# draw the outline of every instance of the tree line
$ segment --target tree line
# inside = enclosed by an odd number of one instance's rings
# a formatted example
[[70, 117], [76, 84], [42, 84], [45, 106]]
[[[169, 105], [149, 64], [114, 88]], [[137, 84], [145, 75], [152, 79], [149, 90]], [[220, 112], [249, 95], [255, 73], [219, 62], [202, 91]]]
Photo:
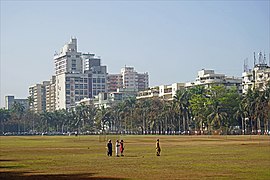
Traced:
[[21, 104], [15, 102], [10, 110], [0, 109], [1, 126], [0, 133], [2, 135], [8, 132], [14, 134], [56, 133], [60, 134], [73, 132], [94, 134], [105, 133], [146, 134], [210, 134], [214, 133], [219, 134], [264, 134], [269, 132], [270, 106], [270, 84], [268, 84], [264, 90], [254, 89], [256, 90], [250, 90], [244, 95], [239, 94], [236, 88], [227, 88], [222, 85], [214, 85], [208, 88], [201, 86], [178, 90], [172, 101], [168, 101], [158, 98], [136, 100], [136, 98], [130, 98], [106, 108], [102, 107], [98, 108], [92, 104], [88, 105], [82, 104], [70, 110], [63, 109], [50, 112], [35, 113], [29, 110], [25, 110]]

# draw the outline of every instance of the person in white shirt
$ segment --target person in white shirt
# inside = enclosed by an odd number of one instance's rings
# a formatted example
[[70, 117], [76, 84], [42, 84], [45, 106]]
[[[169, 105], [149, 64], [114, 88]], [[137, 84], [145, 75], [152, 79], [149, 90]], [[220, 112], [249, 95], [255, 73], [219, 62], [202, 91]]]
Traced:
[[115, 149], [116, 156], [119, 157], [120, 151], [120, 144], [118, 140], [116, 140]]

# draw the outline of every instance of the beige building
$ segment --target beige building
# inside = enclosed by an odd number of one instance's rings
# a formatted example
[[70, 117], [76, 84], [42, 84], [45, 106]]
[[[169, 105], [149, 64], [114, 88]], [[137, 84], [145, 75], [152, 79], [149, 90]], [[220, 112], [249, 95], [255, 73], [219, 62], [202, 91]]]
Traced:
[[52, 76], [52, 77], [49, 84], [46, 87], [46, 111], [48, 112], [52, 112], [56, 110], [55, 106], [56, 100], [56, 93], [55, 89], [56, 83], [56, 76]]
[[43, 81], [43, 83], [41, 84], [36, 84], [29, 87], [29, 94], [32, 101], [30, 104], [29, 109], [36, 113], [41, 113], [45, 111], [46, 109], [46, 86], [50, 84], [50, 81]]
[[141, 91], [138, 92], [137, 95], [136, 99], [146, 99], [150, 98], [150, 99], [152, 98], [159, 97], [159, 86], [155, 87], [150, 87], [149, 89]]
[[145, 73], [139, 73], [135, 71], [134, 67], [130, 67], [124, 66], [126, 67], [121, 68], [121, 73], [119, 74], [109, 74], [108, 77], [107, 81], [108, 87], [108, 92], [115, 92], [118, 88], [129, 89], [136, 92], [144, 90], [148, 88], [149, 86], [149, 77], [147, 72]]

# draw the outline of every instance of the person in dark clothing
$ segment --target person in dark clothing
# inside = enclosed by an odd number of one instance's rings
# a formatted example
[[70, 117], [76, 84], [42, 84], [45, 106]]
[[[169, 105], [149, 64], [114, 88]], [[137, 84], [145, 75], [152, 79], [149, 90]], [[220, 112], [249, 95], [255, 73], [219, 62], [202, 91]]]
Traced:
[[107, 144], [107, 154], [108, 156], [112, 156], [112, 144], [110, 139]]
[[122, 139], [120, 142], [120, 150], [121, 156], [124, 156], [123, 151], [124, 153], [124, 141]]

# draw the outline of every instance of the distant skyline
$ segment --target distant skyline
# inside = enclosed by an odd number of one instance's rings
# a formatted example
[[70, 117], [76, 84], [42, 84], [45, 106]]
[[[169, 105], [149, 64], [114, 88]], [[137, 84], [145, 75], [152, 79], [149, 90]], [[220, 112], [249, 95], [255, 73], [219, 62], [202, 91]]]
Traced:
[[119, 73], [121, 68], [125, 66], [133, 66], [137, 72], [149, 72], [150, 86], [183, 82], [194, 81], [200, 69], [213, 69], [217, 73], [240, 77], [243, 70], [244, 59], [248, 58], [249, 68], [253, 67], [253, 52], [259, 53], [260, 51], [267, 54], [267, 63], [269, 63], [270, 43], [270, 1], [185, 1], [58, 1], [10, 1], [0, 0], [1, 12], [1, 52], [1, 74], [0, 107], [4, 107], [4, 96], [13, 95], [17, 98], [27, 98], [29, 86], [48, 80], [54, 73], [54, 63], [53, 56], [55, 51], [59, 51], [63, 46], [73, 36], [78, 39], [78, 51], [94, 53], [101, 58], [102, 64], [107, 66], [109, 73]]

